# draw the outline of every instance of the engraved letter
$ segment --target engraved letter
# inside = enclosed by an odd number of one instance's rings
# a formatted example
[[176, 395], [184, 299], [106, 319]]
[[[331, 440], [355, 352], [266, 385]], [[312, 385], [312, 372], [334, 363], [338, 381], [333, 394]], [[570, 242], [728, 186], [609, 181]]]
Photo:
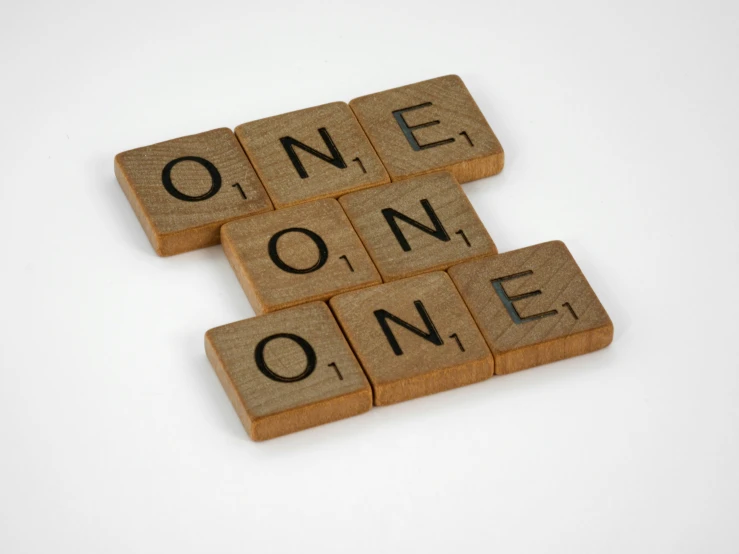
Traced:
[[[184, 156], [171, 161], [164, 167], [162, 174], [162, 181], [165, 189], [169, 194], [178, 199], [184, 201], [195, 202], [209, 199], [217, 193], [221, 187], [221, 176], [217, 168], [209, 161], [203, 158], [191, 156]], [[204, 167], [209, 172], [212, 182], [211, 188], [205, 193], [199, 196], [190, 196], [183, 193], [176, 189], [171, 179], [171, 173], [176, 164], [185, 161], [190, 161], [198, 163]]]
[[341, 154], [333, 141], [326, 128], [320, 128], [318, 131], [328, 148], [331, 155], [327, 155], [308, 146], [291, 137], [286, 136], [279, 139], [299, 175], [303, 179], [310, 177], [294, 149], [297, 147], [310, 154], [331, 164], [340, 169], [345, 169], [347, 166]]
[[[270, 257], [274, 264], [285, 272], [299, 274], [304, 274], [313, 272], [323, 267], [328, 259], [328, 249], [324, 240], [316, 233], [308, 229], [295, 227], [281, 230], [270, 238], [268, 245], [268, 252]], [[315, 244], [318, 249], [318, 258], [315, 264], [307, 268], [295, 268], [285, 263], [280, 257], [277, 248], [278, 241], [284, 234], [295, 232], [303, 234], [309, 237]]]
[[427, 333], [408, 323], [383, 309], [374, 311], [375, 316], [392, 349], [396, 356], [401, 356], [403, 352], [387, 321], [390, 320], [420, 337], [438, 346], [443, 345], [443, 341], [434, 324], [421, 301], [415, 300], [414, 304], [427, 329]]
[[[297, 335], [288, 333], [279, 333], [267, 337], [261, 340], [257, 345], [254, 353], [255, 361], [259, 370], [267, 377], [272, 380], [280, 382], [288, 383], [300, 381], [311, 375], [315, 368], [317, 359], [315, 351], [308, 341]], [[305, 370], [300, 374], [293, 377], [286, 377], [278, 374], [269, 368], [264, 358], [264, 351], [268, 343], [277, 338], [283, 338], [292, 340], [302, 348], [307, 358], [307, 364]]]
[[393, 115], [409, 143], [414, 151], [418, 151], [454, 142], [455, 138], [449, 138], [442, 140], [421, 145], [413, 134], [413, 130], [425, 128], [439, 124], [440, 120], [435, 120], [413, 126], [409, 126], [403, 116], [403, 113], [431, 106], [432, 102], [427, 102], [421, 104], [393, 111]]
[[515, 324], [520, 324], [558, 314], [557, 310], [553, 310], [536, 314], [522, 318], [515, 307], [514, 302], [542, 294], [542, 290], [537, 290], [510, 297], [503, 288], [502, 282], [519, 278], [533, 274], [532, 270], [527, 271], [491, 280], [493, 287]]
[[395, 218], [399, 219], [436, 238], [441, 241], [446, 242], [450, 241], [450, 237], [427, 199], [422, 199], [420, 202], [434, 227], [432, 228], [425, 225], [391, 208], [386, 208], [381, 211], [401, 247], [406, 252], [412, 250], [410, 245], [400, 229]]

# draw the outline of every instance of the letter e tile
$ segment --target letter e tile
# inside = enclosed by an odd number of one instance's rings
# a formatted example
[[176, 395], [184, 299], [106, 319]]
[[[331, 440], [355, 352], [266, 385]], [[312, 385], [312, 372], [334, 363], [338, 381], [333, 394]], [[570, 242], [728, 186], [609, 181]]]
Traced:
[[349, 102], [351, 107], [375, 148], [393, 181], [441, 170], [448, 170], [462, 183], [500, 173], [504, 164], [504, 152], [497, 138], [461, 79], [455, 75], [449, 75], [357, 98]]
[[564, 243], [553, 241], [457, 265], [449, 269], [449, 273], [476, 321], [495, 358], [496, 374], [505, 374], [594, 351], [605, 347], [612, 342], [614, 325]]

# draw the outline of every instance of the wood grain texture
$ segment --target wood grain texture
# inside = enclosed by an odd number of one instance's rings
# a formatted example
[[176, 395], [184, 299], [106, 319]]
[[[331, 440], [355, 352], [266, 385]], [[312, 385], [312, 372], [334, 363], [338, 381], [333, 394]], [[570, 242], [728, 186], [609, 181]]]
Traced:
[[255, 312], [261, 314], [316, 300], [326, 300], [339, 293], [381, 283], [380, 276], [345, 214], [336, 199], [324, 199], [232, 222], [222, 227], [222, 242], [224, 250]]
[[[387, 405], [473, 383], [492, 377], [494, 370], [493, 358], [463, 301], [446, 273], [436, 272], [336, 296], [330, 300], [330, 305], [363, 367], [372, 385], [376, 405]], [[416, 329], [412, 330], [393, 318], [397, 318]]]
[[351, 107], [368, 136], [393, 181], [440, 170], [449, 170], [460, 184], [499, 173], [504, 166], [504, 152], [498, 140], [461, 79], [455, 75], [449, 75], [357, 98], [349, 102]]
[[[386, 282], [435, 270], [446, 269], [452, 265], [478, 257], [497, 253], [495, 245], [461, 187], [449, 172], [439, 172], [350, 194], [340, 198], [340, 202], [383, 278]], [[410, 218], [415, 224], [405, 220], [403, 216]]]
[[[276, 207], [280, 208], [316, 199], [339, 196], [345, 193], [389, 182], [389, 177], [361, 127], [346, 103], [336, 102], [243, 124], [235, 128], [236, 135], [243, 146]], [[312, 149], [319, 155], [295, 144], [295, 140]]]
[[[258, 441], [272, 438], [355, 415], [368, 411], [372, 405], [372, 392], [365, 376], [328, 307], [323, 302], [315, 302], [267, 315], [241, 321], [209, 330], [205, 336], [206, 353], [250, 437]], [[260, 343], [263, 363], [274, 376], [270, 377], [259, 366]], [[276, 336], [282, 334], [293, 335], [294, 337]]]
[[612, 342], [614, 325], [564, 243], [553, 241], [451, 267], [449, 273], [476, 321], [495, 357], [496, 374], [505, 374], [575, 356], [603, 348]]
[[[267, 194], [237, 140], [229, 129], [222, 128], [120, 153], [115, 158], [114, 168], [116, 176], [157, 254], [167, 256], [217, 244], [220, 239], [219, 229], [223, 223], [240, 217], [273, 210], [272, 205]], [[200, 161], [179, 158], [198, 158]]]

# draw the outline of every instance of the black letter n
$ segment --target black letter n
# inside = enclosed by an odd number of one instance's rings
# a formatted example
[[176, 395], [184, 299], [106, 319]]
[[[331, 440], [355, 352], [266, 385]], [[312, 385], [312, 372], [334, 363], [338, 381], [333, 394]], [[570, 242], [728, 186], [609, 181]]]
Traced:
[[299, 175], [303, 179], [310, 177], [294, 149], [297, 147], [331, 164], [340, 169], [345, 169], [347, 166], [341, 154], [333, 141], [326, 128], [320, 128], [318, 131], [329, 150], [330, 154], [329, 156], [304, 144], [291, 137], [286, 136], [279, 139]]
[[421, 301], [415, 300], [414, 304], [426, 327], [428, 332], [425, 332], [383, 309], [374, 311], [374, 314], [393, 351], [396, 356], [401, 356], [403, 352], [389, 325], [388, 320], [392, 321], [422, 338], [438, 346], [443, 345], [443, 341], [430, 317]]
[[411, 247], [398, 225], [396, 218], [403, 221], [432, 236], [443, 242], [447, 242], [451, 240], [443, 225], [427, 199], [422, 199], [420, 202], [432, 224], [433, 228], [427, 226], [391, 208], [386, 208], [381, 211], [401, 247], [406, 252], [411, 250]]

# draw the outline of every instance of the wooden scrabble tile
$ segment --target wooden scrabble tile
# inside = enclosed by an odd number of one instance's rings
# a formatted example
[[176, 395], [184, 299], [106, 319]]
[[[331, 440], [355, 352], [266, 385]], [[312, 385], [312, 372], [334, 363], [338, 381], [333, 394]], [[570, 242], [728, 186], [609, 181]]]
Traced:
[[454, 74], [353, 99], [350, 105], [379, 155], [393, 181], [439, 170], [448, 170], [462, 183], [500, 173], [504, 164], [504, 152], [498, 140], [461, 79]]
[[326, 304], [315, 302], [267, 315], [241, 321], [209, 330], [205, 336], [206, 353], [250, 437], [255, 440], [264, 440], [366, 412], [372, 407], [372, 391], [363, 372]]
[[340, 295], [331, 299], [330, 305], [372, 384], [376, 405], [386, 405], [462, 386], [489, 378], [494, 373], [494, 360], [461, 297], [446, 273], [436, 272]]
[[256, 174], [232, 132], [228, 129], [222, 128], [120, 153], [115, 158], [115, 174], [157, 254], [167, 256], [217, 244], [221, 225], [226, 222], [244, 216], [272, 210], [272, 205]]
[[385, 281], [390, 281], [434, 270], [445, 269], [462, 261], [497, 253], [495, 245], [460, 186], [448, 172], [439, 172], [350, 194], [340, 198], [340, 202]]
[[613, 325], [608, 315], [565, 245], [558, 240], [454, 266], [448, 271], [476, 321], [495, 357], [496, 374], [505, 374], [601, 349], [610, 344], [613, 336]]
[[334, 199], [324, 199], [228, 223], [222, 227], [222, 241], [224, 250], [255, 312], [260, 314], [315, 300], [327, 300], [335, 294], [381, 283], [381, 278], [338, 202]]
[[236, 135], [243, 146], [276, 207], [280, 208], [311, 200], [338, 196], [345, 193], [389, 182], [387, 173], [361, 127], [346, 103], [336, 102], [239, 125], [235, 130]]

